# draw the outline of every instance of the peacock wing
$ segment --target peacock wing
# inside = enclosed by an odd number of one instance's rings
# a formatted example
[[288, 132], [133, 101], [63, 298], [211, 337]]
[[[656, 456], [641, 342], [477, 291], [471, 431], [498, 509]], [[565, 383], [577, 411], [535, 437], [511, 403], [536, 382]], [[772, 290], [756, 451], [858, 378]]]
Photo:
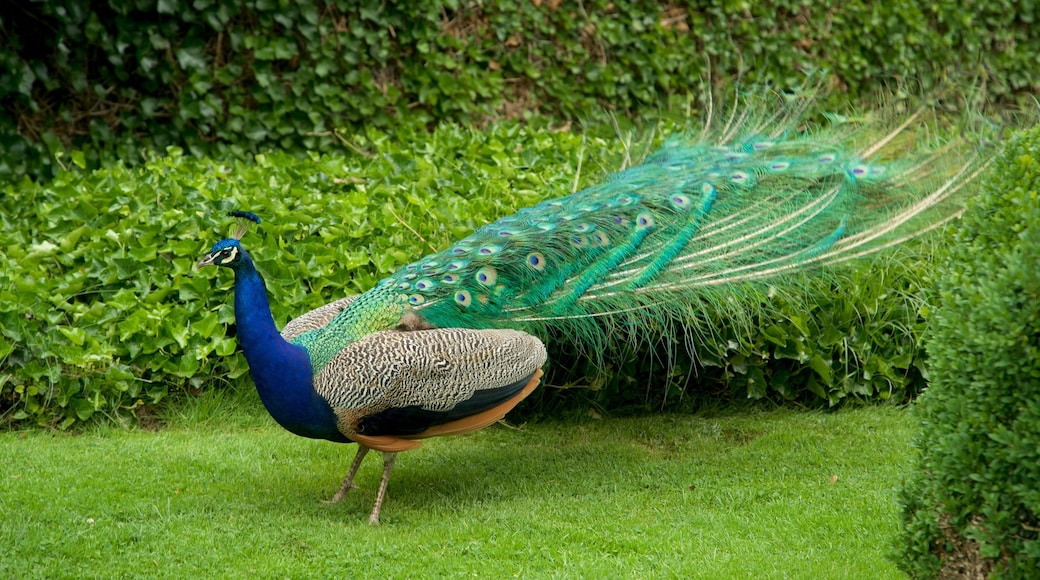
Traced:
[[340, 431], [349, 438], [379, 450], [398, 451], [418, 445], [410, 440], [477, 430], [499, 419], [536, 387], [547, 355], [543, 344], [536, 338], [520, 331], [447, 328], [415, 331], [388, 330], [372, 334], [345, 347], [315, 376], [314, 387], [338, 415]]
[[308, 312], [288, 322], [281, 331], [282, 337], [287, 341], [291, 341], [306, 332], [324, 327], [329, 321], [348, 307], [358, 296], [351, 296], [330, 303]]

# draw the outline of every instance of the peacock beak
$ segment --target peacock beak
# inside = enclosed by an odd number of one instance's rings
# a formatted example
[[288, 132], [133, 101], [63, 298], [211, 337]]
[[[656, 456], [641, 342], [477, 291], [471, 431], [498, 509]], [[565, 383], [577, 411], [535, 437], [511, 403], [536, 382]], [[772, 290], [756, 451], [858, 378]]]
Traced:
[[214, 265], [215, 262], [219, 253], [210, 253], [205, 256], [196, 264], [195, 269], [197, 270], [202, 268], [206, 266]]

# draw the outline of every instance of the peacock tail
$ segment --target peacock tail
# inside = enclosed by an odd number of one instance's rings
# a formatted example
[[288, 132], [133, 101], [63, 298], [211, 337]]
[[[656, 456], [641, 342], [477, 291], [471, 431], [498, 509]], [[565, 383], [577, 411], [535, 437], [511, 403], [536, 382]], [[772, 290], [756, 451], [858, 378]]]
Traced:
[[938, 227], [957, 214], [958, 205], [950, 200], [983, 172], [993, 154], [976, 139], [963, 138], [943, 116], [926, 107], [903, 114], [899, 102], [865, 116], [828, 115], [824, 122], [812, 122], [813, 99], [778, 96], [770, 104], [751, 97], [723, 117], [710, 114], [701, 133], [672, 138], [640, 164], [607, 177], [599, 184], [565, 197], [546, 201], [483, 227], [453, 246], [406, 266], [358, 298], [321, 328], [302, 333], [293, 340], [308, 350], [316, 374], [350, 343], [386, 328], [514, 328], [538, 335], [555, 334], [596, 352], [618, 330], [639, 332], [676, 322], [697, 331], [722, 316], [739, 316], [742, 299], [797, 281], [802, 274], [865, 256]]

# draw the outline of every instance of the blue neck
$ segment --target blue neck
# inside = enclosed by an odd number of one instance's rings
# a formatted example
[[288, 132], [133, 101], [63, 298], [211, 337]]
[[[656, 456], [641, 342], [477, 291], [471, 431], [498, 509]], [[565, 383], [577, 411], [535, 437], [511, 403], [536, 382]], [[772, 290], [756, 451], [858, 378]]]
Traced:
[[258, 394], [269, 413], [285, 429], [300, 436], [338, 441], [348, 441], [336, 427], [336, 416], [327, 402], [314, 391], [312, 380], [312, 368], [309, 356], [305, 349], [285, 341], [278, 332], [271, 313], [264, 283], [248, 255], [243, 252], [241, 263], [235, 267], [235, 315], [238, 338], [247, 360]]

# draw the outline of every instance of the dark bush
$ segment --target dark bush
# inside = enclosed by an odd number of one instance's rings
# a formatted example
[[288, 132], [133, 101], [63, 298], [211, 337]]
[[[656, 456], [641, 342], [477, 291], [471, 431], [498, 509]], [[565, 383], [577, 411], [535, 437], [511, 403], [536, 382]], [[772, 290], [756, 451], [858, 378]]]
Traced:
[[938, 304], [926, 335], [931, 385], [918, 401], [921, 430], [917, 443], [922, 453], [919, 468], [903, 491], [905, 528], [903, 566], [916, 577], [981, 578], [992, 574], [1007, 578], [1036, 578], [1040, 567], [1040, 298], [1040, 127], [1021, 134], [998, 162], [983, 193], [958, 226], [949, 259], [938, 275]]
[[504, 0], [490, 2], [375, 0], [350, 1], [252, 0], [71, 0], [8, 2], [0, 18], [0, 175], [53, 176], [56, 153], [69, 148], [84, 150], [87, 163], [94, 168], [101, 159], [140, 162], [142, 149], [162, 150], [174, 144], [194, 153], [255, 152], [274, 148], [299, 152], [349, 147], [337, 129], [379, 128], [522, 117], [533, 110], [575, 120], [603, 111], [638, 114], [705, 93], [700, 86], [709, 74], [715, 84], [766, 83], [788, 88], [802, 84], [805, 70], [828, 70], [828, 83], [846, 98], [872, 95], [882, 85], [905, 77], [929, 86], [949, 70], [966, 70], [970, 83], [984, 70], [1002, 84], [987, 87], [996, 98], [1040, 90], [1035, 61], [1040, 45], [1033, 10], [1014, 1], [871, 2], [780, 0], [761, 2], [704, 2]]

